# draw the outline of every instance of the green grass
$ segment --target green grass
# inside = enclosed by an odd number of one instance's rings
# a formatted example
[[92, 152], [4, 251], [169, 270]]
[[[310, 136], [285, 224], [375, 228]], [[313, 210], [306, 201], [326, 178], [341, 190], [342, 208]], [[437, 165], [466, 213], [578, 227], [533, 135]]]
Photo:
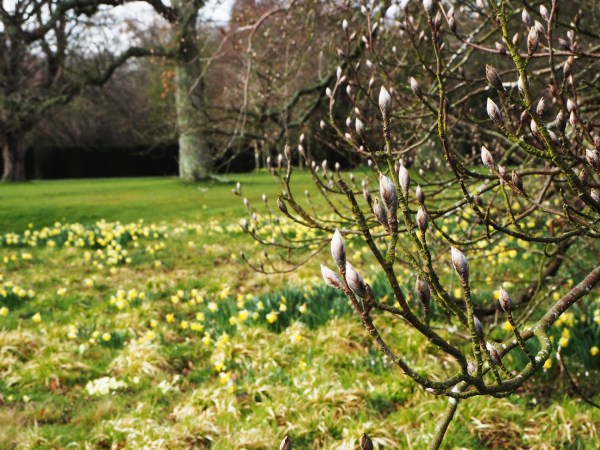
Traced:
[[[29, 233], [59, 221], [64, 224], [81, 223], [98, 238], [102, 231], [92, 223], [101, 219], [126, 223], [144, 219], [144, 224], [133, 224], [134, 233], [118, 238], [131, 262], [108, 263], [109, 249], [101, 245], [63, 245], [72, 231], [68, 226], [58, 227], [55, 247], [40, 236], [35, 245], [0, 245], [0, 285], [9, 282], [35, 294], [31, 297], [14, 294], [0, 301], [10, 312], [0, 318], [0, 448], [208, 448], [220, 450], [277, 448], [284, 433], [292, 435], [295, 449], [330, 448], [356, 449], [361, 432], [368, 432], [380, 448], [424, 448], [447, 401], [427, 394], [399, 372], [375, 347], [341, 294], [321, 284], [317, 258], [295, 273], [268, 277], [254, 273], [236, 256], [241, 249], [251, 257], [262, 251], [239, 227], [227, 227], [248, 214], [240, 198], [230, 193], [237, 180], [242, 183], [242, 194], [256, 206], [265, 192], [273, 202], [278, 187], [267, 174], [229, 175], [230, 183], [184, 184], [169, 178], [53, 181], [0, 186], [0, 237], [8, 232]], [[600, 412], [574, 397], [555, 366], [508, 399], [477, 398], [462, 402], [444, 448], [554, 448], [591, 449], [599, 447]], [[378, 315], [374, 317], [390, 344], [401, 354], [417, 362], [418, 370], [444, 377], [448, 371], [446, 358], [432, 350], [420, 335], [400, 321]], [[483, 282], [494, 273], [505, 275], [515, 269], [513, 260], [497, 263], [498, 257], [473, 261], [474, 281], [485, 286], [476, 292], [478, 301], [487, 301], [492, 291]], [[590, 304], [585, 319], [571, 326], [573, 336], [585, 335], [585, 354], [600, 332], [591, 319], [598, 305]], [[127, 385], [103, 396], [88, 393], [88, 383], [110, 376]], [[598, 371], [589, 355], [586, 368], [592, 375], [579, 377], [591, 397], [599, 398], [592, 379]], [[401, 267], [397, 270], [409, 297], [415, 278]], [[352, 246], [352, 260], [366, 269], [372, 261]], [[299, 174], [295, 183], [298, 193], [311, 188], [307, 174]], [[390, 293], [376, 276], [371, 277], [377, 298]], [[440, 330], [449, 341], [459, 339], [454, 333]], [[504, 337], [501, 327], [494, 327], [494, 337]], [[117, 225], [106, 225], [110, 233], [117, 232]], [[485, 276], [478, 275], [478, 267], [486, 267]], [[534, 267], [535, 252], [527, 263]]]
[[[212, 181], [195, 184], [185, 183], [176, 178], [131, 178], [80, 180], [33, 181], [22, 184], [0, 183], [0, 232], [23, 230], [31, 222], [37, 227], [52, 225], [56, 221], [69, 223], [76, 222], [87, 223], [102, 219], [109, 221], [133, 222], [142, 219], [149, 222], [204, 221], [213, 218], [226, 221], [236, 221], [245, 215], [241, 198], [233, 196], [231, 191], [237, 181], [243, 184], [242, 194], [252, 202], [259, 202], [263, 192], [273, 198], [277, 193], [277, 186], [269, 174], [229, 174], [224, 182]], [[308, 174], [300, 172], [295, 175], [295, 184], [299, 192], [312, 187]]]

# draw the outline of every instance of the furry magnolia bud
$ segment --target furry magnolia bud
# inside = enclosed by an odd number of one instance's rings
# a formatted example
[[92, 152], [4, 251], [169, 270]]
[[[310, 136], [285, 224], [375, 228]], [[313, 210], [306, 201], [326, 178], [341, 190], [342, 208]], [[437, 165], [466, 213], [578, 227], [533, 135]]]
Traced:
[[488, 149], [484, 146], [482, 146], [481, 149], [481, 158], [483, 163], [489, 170], [494, 171], [496, 167], [495, 164], [494, 160], [491, 154]]
[[288, 213], [287, 207], [281, 198], [278, 198], [277, 200], [277, 204], [278, 208], [282, 213], [287, 215]]
[[367, 186], [363, 186], [363, 195], [366, 201], [370, 206], [372, 202], [372, 197], [370, 192]]
[[531, 21], [530, 16], [527, 10], [523, 8], [522, 12], [521, 17], [524, 24], [528, 27], [531, 25]]
[[416, 290], [420, 301], [425, 309], [429, 308], [431, 293], [430, 288], [427, 282], [418, 277], [416, 283]]
[[570, 125], [574, 128], [576, 128], [579, 122], [577, 115], [575, 110], [570, 111], [569, 120]]
[[531, 27], [528, 35], [527, 46], [528, 44], [528, 54], [531, 55], [537, 50], [539, 43], [539, 36], [538, 31], [536, 26], [532, 26], [534, 27]]
[[504, 88], [500, 77], [497, 71], [493, 66], [486, 64], [486, 77], [489, 84], [493, 87], [500, 92], [504, 92]]
[[405, 166], [401, 164], [398, 171], [399, 181], [400, 186], [404, 192], [408, 192], [410, 185], [410, 176], [408, 171]]
[[479, 319], [475, 316], [473, 316], [474, 326], [477, 335], [480, 339], [483, 338], [483, 327]]
[[566, 126], [566, 118], [563, 110], [560, 110], [557, 115], [556, 118], [556, 126], [558, 130], [562, 133], [564, 133]]
[[545, 102], [543, 97], [541, 97], [536, 107], [536, 113], [541, 116], [543, 113], [545, 109]]
[[565, 62], [564, 66], [563, 64], [563, 69], [564, 77], [567, 78], [571, 75], [572, 69], [573, 63], [574, 65], [575, 60], [573, 56], [570, 56]]
[[499, 298], [498, 296], [499, 303], [504, 312], [508, 312], [512, 310], [512, 300], [510, 296], [507, 291], [500, 287], [499, 292]]
[[346, 265], [346, 280], [348, 285], [353, 292], [357, 295], [363, 298], [367, 296], [367, 286], [360, 274], [357, 271], [351, 264], [347, 262]]
[[363, 434], [360, 441], [361, 449], [362, 450], [373, 450], [374, 448], [372, 440], [369, 437], [366, 433], [363, 433]]
[[456, 20], [454, 14], [454, 8], [452, 7], [448, 10], [447, 14], [447, 18], [449, 29], [454, 33], [456, 33]]
[[336, 229], [332, 238], [331, 243], [331, 253], [334, 261], [338, 267], [340, 271], [343, 271], [346, 265], [346, 248], [341, 234], [339, 230], [340, 229]]
[[467, 372], [471, 375], [475, 374], [476, 368], [475, 364], [471, 361], [467, 361]]
[[532, 120], [530, 123], [530, 128], [532, 132], [535, 136], [539, 136], [539, 132], [536, 122]]
[[488, 97], [486, 107], [488, 115], [492, 121], [496, 122], [500, 122], [501, 120], [501, 113], [499, 108], [494, 101], [489, 98]]
[[384, 175], [381, 175], [380, 180], [380, 195], [385, 206], [392, 216], [395, 213], [398, 207], [398, 196], [396, 188], [394, 184], [391, 179]]
[[379, 106], [382, 113], [383, 119], [388, 118], [391, 110], [392, 99], [390, 94], [384, 86], [382, 86], [380, 91], [379, 98]]
[[362, 138], [364, 135], [365, 128], [364, 127], [364, 123], [358, 118], [356, 118], [355, 121], [355, 129], [357, 134]]
[[506, 179], [506, 169], [502, 166], [498, 166], [498, 174], [501, 179], [501, 180], [505, 181]]
[[373, 206], [373, 211], [375, 216], [380, 223], [387, 229], [388, 225], [388, 221], [387, 216], [385, 210], [381, 205], [377, 198], [376, 200], [375, 198]]
[[421, 185], [417, 185], [415, 194], [418, 202], [420, 203], [418, 204], [424, 205], [425, 201], [425, 196], [424, 192], [420, 186]]
[[524, 185], [522, 180], [519, 174], [515, 171], [513, 171], [511, 175], [511, 179], [512, 181], [513, 187], [517, 189], [520, 193], [525, 194]]
[[587, 161], [595, 170], [600, 172], [600, 155], [598, 151], [594, 149], [586, 149], [586, 159]]
[[321, 273], [324, 281], [328, 285], [336, 289], [343, 290], [343, 283], [335, 272], [327, 267], [321, 264]]
[[286, 435], [283, 439], [280, 445], [279, 450], [292, 450], [292, 443], [290, 438]]
[[496, 366], [501, 365], [501, 360], [500, 355], [495, 346], [491, 344], [489, 343], [490, 342], [486, 343], [486, 348], [490, 355], [490, 357], [492, 361]]
[[520, 75], [517, 82], [517, 85], [518, 89], [522, 96], [525, 92], [525, 84], [523, 79]]
[[452, 263], [459, 276], [464, 280], [468, 279], [469, 275], [469, 266], [468, 261], [464, 254], [459, 250], [454, 247], [451, 247], [451, 255]]
[[428, 225], [428, 216], [426, 212], [422, 206], [421, 205], [418, 209], [417, 213], [416, 218], [417, 225], [421, 233], [425, 233], [427, 231]]
[[431, 16], [433, 12], [434, 5], [434, 1], [432, 0], [423, 0], [423, 6], [427, 14], [427, 15]]
[[420, 98], [422, 97], [422, 93], [420, 85], [418, 81], [413, 77], [411, 77], [409, 81], [410, 81], [410, 86], [412, 91], [416, 96]]

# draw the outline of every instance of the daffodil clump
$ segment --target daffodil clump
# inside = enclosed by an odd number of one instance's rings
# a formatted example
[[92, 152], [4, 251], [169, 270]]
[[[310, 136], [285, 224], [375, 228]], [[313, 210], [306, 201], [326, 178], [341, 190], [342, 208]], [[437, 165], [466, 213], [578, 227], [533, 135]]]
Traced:
[[[586, 369], [600, 369], [600, 297], [589, 301], [589, 304], [581, 305], [561, 315], [556, 322], [556, 327], [554, 333], [550, 337], [556, 347], [560, 349], [564, 359], [570, 364], [575, 364]], [[557, 292], [553, 296], [553, 300], [560, 298], [560, 294]], [[552, 363], [548, 363], [548, 368], [552, 367]]]
[[[147, 225], [141, 220], [137, 222], [125, 224], [101, 220], [88, 226], [79, 223], [65, 224], [58, 222], [50, 227], [44, 227], [38, 230], [34, 229], [32, 224], [22, 233], [15, 233], [11, 232], [0, 236], [0, 247], [59, 248], [80, 248], [86, 250], [83, 255], [84, 261], [99, 269], [127, 264], [131, 264], [132, 260], [128, 248], [138, 248], [143, 240], [160, 241], [155, 244], [148, 244], [145, 249], [147, 254], [152, 255], [157, 251], [165, 248], [164, 242], [159, 242], [166, 239], [167, 231], [166, 226]], [[33, 256], [30, 251], [10, 252], [1, 259], [5, 264], [15, 266], [20, 262], [33, 260]]]
[[9, 280], [4, 280], [4, 275], [0, 272], [0, 317], [6, 317], [10, 312], [11, 308], [14, 309], [19, 307], [24, 302], [35, 297], [35, 292], [31, 289], [26, 289]]

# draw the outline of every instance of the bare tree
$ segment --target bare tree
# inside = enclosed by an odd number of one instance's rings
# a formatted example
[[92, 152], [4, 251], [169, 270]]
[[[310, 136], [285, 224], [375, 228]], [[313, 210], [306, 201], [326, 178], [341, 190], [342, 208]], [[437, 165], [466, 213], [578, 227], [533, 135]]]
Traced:
[[[361, 182], [326, 161], [311, 161], [300, 142], [299, 155], [305, 158], [328, 214], [317, 209], [309, 192], [305, 201], [293, 191], [293, 149], [288, 144], [270, 168], [282, 187], [276, 204], [281, 213], [299, 226], [314, 229], [301, 237], [282, 232], [282, 240], [260, 234], [263, 222], [273, 220], [269, 210], [263, 215], [246, 201], [251, 217], [241, 225], [259, 242], [272, 248], [281, 258], [247, 262], [263, 273], [288, 271], [307, 261], [330, 243], [335, 270], [321, 266], [325, 283], [344, 292], [373, 341], [402, 371], [432, 395], [448, 397], [448, 406], [431, 436], [429, 448], [438, 449], [460, 402], [474, 396], [506, 397], [518, 390], [542, 368], [555, 349], [548, 333], [559, 317], [591, 292], [600, 281], [600, 144], [597, 101], [600, 38], [592, 19], [597, 12], [594, 2], [582, 1], [559, 6], [556, 0], [543, 4], [523, 2], [520, 10], [505, 0], [455, 2], [455, 9], [433, 0], [425, 0], [393, 14], [380, 8], [364, 9], [340, 26], [348, 45], [340, 49], [347, 63], [328, 89], [329, 113], [322, 126], [368, 162], [369, 171]], [[377, 324], [380, 314], [391, 315], [416, 330], [439, 353], [452, 363], [437, 374], [426, 373], [389, 345]], [[522, 269], [517, 280], [473, 262], [480, 255], [494, 255], [498, 248], [515, 240], [537, 257], [537, 270], [526, 271], [523, 258], [512, 262]], [[363, 270], [350, 264], [358, 259], [345, 243], [351, 239], [365, 244], [393, 295], [393, 303], [377, 297], [361, 275]], [[401, 267], [409, 267], [418, 303], [408, 302], [408, 285], [397, 277]], [[487, 316], [503, 314], [510, 325], [510, 335], [502, 335]], [[562, 276], [568, 289], [557, 301], [552, 301], [552, 280]], [[369, 51], [357, 62], [347, 49], [357, 40], [362, 40]], [[334, 113], [343, 97], [350, 97], [352, 106], [343, 110], [349, 116], [341, 123]], [[498, 302], [492, 305], [482, 293], [498, 289]], [[447, 230], [442, 220], [454, 216], [457, 226]], [[450, 289], [452, 278], [459, 278], [459, 294]], [[380, 198], [370, 193], [375, 187]]]
[[[133, 46], [116, 56], [110, 56], [104, 50], [95, 53], [85, 52], [79, 47], [82, 42], [90, 43], [88, 32], [98, 24], [95, 20], [99, 20], [103, 6], [116, 6], [125, 2], [117, 0], [98, 1], [94, 0], [17, 0], [9, 4], [2, 2], [0, 9], [0, 142], [3, 156], [3, 180], [20, 181], [25, 180], [26, 136], [53, 108], [68, 103], [87, 85], [103, 85], [117, 68], [132, 57], [145, 56], [153, 53]], [[84, 59], [73, 56], [77, 52], [86, 55]]]

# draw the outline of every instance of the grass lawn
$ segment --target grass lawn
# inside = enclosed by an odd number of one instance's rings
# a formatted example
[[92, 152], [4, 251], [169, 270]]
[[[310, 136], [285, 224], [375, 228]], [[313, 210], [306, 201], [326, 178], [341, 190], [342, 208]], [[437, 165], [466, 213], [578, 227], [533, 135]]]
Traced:
[[[184, 183], [176, 178], [136, 178], [81, 180], [33, 181], [23, 184], [0, 184], [0, 228], [3, 232], [23, 230], [31, 222], [37, 227], [51, 225], [55, 222], [76, 222], [87, 223], [102, 219], [110, 221], [132, 222], [141, 219], [151, 223], [187, 221], [207, 222], [211, 219], [236, 222], [245, 214], [241, 198], [237, 202], [231, 191], [237, 181], [244, 185], [243, 195], [253, 202], [259, 202], [263, 193], [273, 196], [277, 193], [277, 186], [268, 174], [234, 174], [226, 177], [226, 181], [191, 184]], [[294, 180], [300, 190], [312, 188], [308, 175], [300, 173]]]
[[[264, 192], [273, 204], [278, 188], [269, 174], [229, 174], [229, 183], [184, 184], [173, 178], [37, 181], [21, 185], [0, 183], [0, 448], [153, 448], [276, 449], [285, 433], [291, 435], [296, 449], [355, 449], [363, 431], [373, 437], [377, 448], [424, 448], [447, 401], [424, 392], [398, 370], [375, 347], [343, 297], [320, 281], [318, 261], [327, 259], [326, 253], [291, 274], [268, 276], [255, 273], [239, 259], [240, 250], [252, 257], [263, 252], [240, 228], [240, 219], [249, 215], [241, 200], [247, 197], [251, 207], [261, 204]], [[527, 388], [506, 399], [473, 398], [461, 403], [444, 448], [547, 448], [594, 449], [600, 447], [600, 412], [574, 396], [556, 364], [538, 375]], [[376, 319], [397, 352], [418, 363], [417, 370], [446, 377], [452, 362], [432, 350], [420, 335], [400, 321], [377, 315]], [[514, 243], [498, 244], [493, 265], [489, 259], [473, 260], [474, 280], [483, 282], [491, 275], [535, 265], [536, 251], [507, 257], [517, 251]], [[358, 245], [350, 248], [356, 261], [370, 274], [375, 293], [382, 299], [390, 292], [369, 269], [372, 263]], [[587, 355], [600, 331], [577, 326], [594, 318], [591, 308], [587, 318], [574, 318], [569, 329], [574, 337], [581, 331]], [[580, 377], [590, 396], [600, 398], [591, 380], [599, 375], [597, 362], [591, 359]], [[298, 192], [313, 189], [308, 174], [299, 173], [294, 184]], [[264, 228], [260, 233], [303, 232], [282, 221], [278, 228]], [[400, 269], [408, 293], [414, 284], [413, 275]], [[489, 327], [498, 339], [507, 333], [498, 322]], [[241, 198], [230, 192], [238, 180], [243, 185]], [[523, 266], [512, 267], [516, 258], [532, 258]], [[456, 339], [451, 330], [439, 330], [448, 339]], [[482, 299], [492, 295], [489, 290], [476, 293]]]

